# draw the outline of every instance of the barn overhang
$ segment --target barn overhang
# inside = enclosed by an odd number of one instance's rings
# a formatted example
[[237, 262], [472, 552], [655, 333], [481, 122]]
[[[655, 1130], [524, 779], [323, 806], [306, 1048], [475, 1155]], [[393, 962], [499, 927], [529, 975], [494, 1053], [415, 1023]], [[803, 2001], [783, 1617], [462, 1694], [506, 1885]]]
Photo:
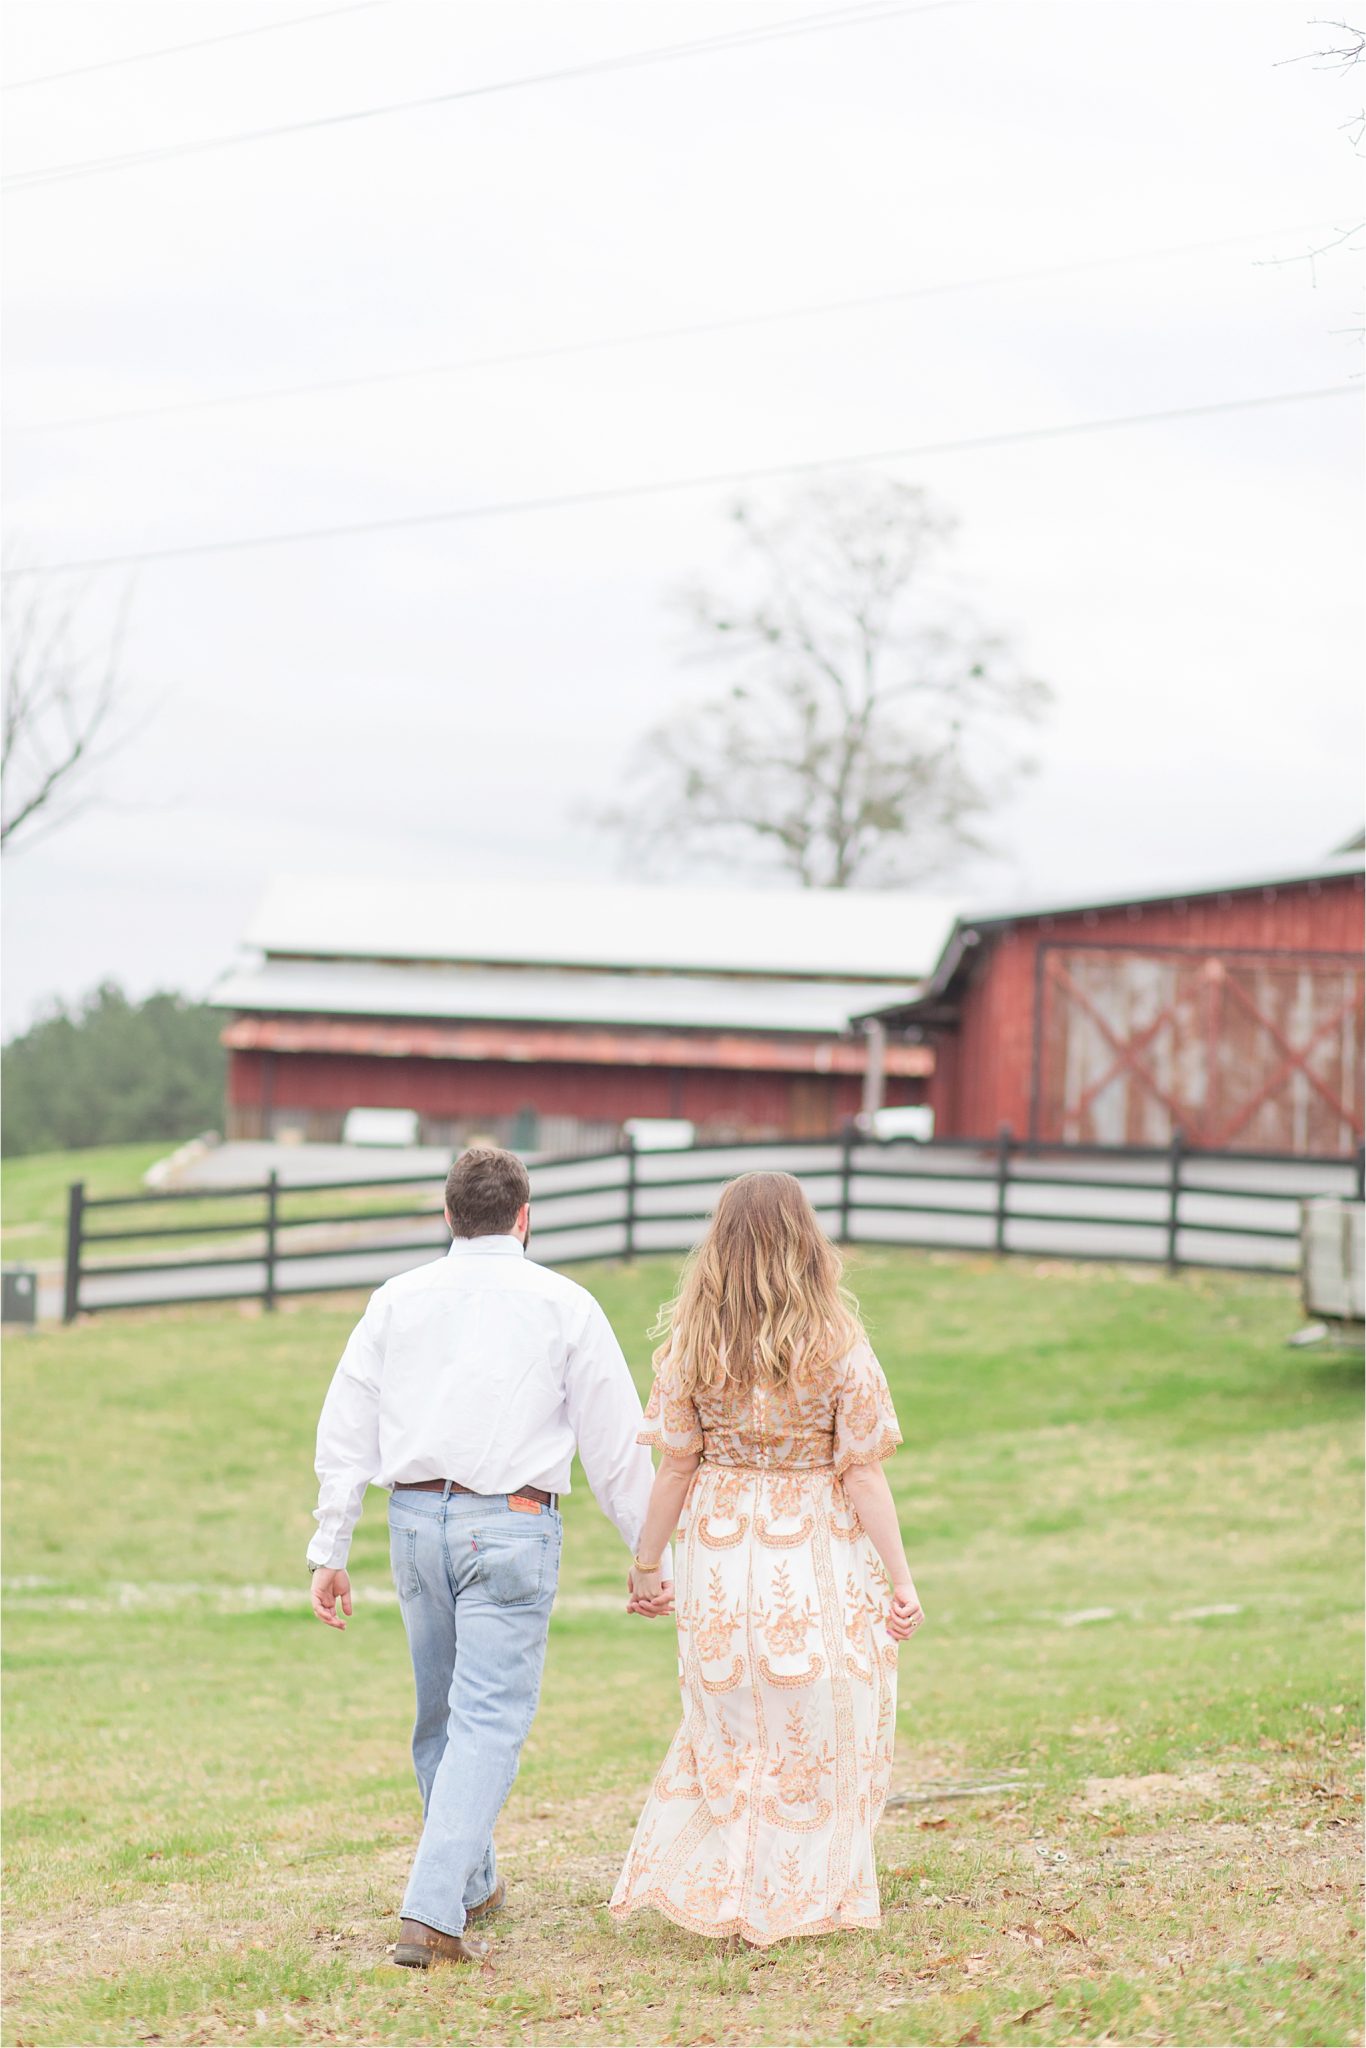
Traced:
[[[750, 1033], [676, 1032], [525, 1025], [319, 1017], [238, 1015], [222, 1031], [221, 1041], [231, 1052], [380, 1057], [394, 1059], [489, 1061], [529, 1064], [713, 1068], [740, 1071], [862, 1076], [866, 1065], [866, 1049], [862, 1039]], [[928, 1047], [897, 1045], [887, 1048], [886, 1071], [895, 1076], [924, 1077], [933, 1071], [933, 1053]]]

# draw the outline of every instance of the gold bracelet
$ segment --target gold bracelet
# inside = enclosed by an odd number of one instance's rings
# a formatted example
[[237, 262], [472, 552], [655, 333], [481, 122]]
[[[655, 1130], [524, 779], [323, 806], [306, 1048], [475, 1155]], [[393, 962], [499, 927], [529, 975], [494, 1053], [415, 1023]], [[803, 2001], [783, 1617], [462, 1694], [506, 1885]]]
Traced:
[[662, 1559], [652, 1565], [644, 1563], [637, 1555], [633, 1555], [633, 1566], [642, 1573], [651, 1574], [660, 1570]]

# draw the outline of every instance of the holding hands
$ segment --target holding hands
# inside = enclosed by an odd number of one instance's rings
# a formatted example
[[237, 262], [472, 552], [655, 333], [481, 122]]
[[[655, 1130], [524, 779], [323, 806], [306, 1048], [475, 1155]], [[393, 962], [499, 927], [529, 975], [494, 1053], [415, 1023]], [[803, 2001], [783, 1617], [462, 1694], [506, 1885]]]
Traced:
[[673, 1582], [663, 1580], [661, 1565], [647, 1570], [634, 1560], [628, 1575], [628, 1600], [626, 1611], [655, 1619], [673, 1612]]

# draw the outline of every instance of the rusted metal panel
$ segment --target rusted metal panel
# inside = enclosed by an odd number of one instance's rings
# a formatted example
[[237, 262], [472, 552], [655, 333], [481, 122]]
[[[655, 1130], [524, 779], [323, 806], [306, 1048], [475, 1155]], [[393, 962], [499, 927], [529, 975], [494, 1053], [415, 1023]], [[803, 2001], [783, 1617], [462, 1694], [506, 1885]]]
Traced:
[[1363, 976], [1359, 961], [1334, 955], [1044, 946], [1040, 953], [1041, 1039], [1038, 1054], [1037, 1135], [1046, 1141], [1139, 1145], [1165, 1144], [1177, 1129], [1199, 1148], [1331, 1154], [1350, 1151], [1363, 1130], [1362, 1022]]
[[[242, 1015], [234, 1019], [220, 1035], [229, 1050], [364, 1056], [381, 1058], [480, 1061], [538, 1064], [565, 1062], [603, 1066], [714, 1067], [737, 1071], [862, 1075], [867, 1055], [862, 1039], [764, 1037], [760, 1035], [632, 1031], [366, 1020], [346, 1018]], [[922, 1076], [933, 1069], [933, 1053], [926, 1047], [900, 1046], [889, 1050], [888, 1071], [903, 1076]]]

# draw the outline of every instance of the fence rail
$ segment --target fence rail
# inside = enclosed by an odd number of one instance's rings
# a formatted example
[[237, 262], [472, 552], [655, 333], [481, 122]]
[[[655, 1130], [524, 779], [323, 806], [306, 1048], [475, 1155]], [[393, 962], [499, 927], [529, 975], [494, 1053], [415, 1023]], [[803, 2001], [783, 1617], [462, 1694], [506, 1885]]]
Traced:
[[[687, 1251], [726, 1181], [747, 1169], [780, 1168], [800, 1177], [825, 1228], [845, 1243], [1125, 1261], [1293, 1273], [1299, 1262], [1300, 1200], [1318, 1194], [1363, 1197], [1363, 1160], [1264, 1154], [1190, 1152], [1178, 1137], [1168, 1148], [1037, 1147], [1020, 1144], [1004, 1129], [994, 1142], [871, 1140], [850, 1127], [839, 1138], [705, 1146], [670, 1152], [615, 1151], [547, 1161], [531, 1166], [534, 1254], [549, 1264]], [[449, 1238], [429, 1176], [295, 1183], [274, 1174], [258, 1186], [93, 1198], [76, 1182], [69, 1194], [64, 1318], [116, 1308], [253, 1298], [273, 1309], [282, 1298], [372, 1286], [443, 1250]], [[339, 1207], [339, 1198], [382, 1188], [412, 1205]], [[155, 1245], [169, 1244], [166, 1255], [109, 1259], [93, 1249], [106, 1245]], [[122, 1215], [116, 1228], [89, 1228], [108, 1211], [146, 1213], [145, 1224]], [[203, 1220], [160, 1222], [198, 1203]]]

